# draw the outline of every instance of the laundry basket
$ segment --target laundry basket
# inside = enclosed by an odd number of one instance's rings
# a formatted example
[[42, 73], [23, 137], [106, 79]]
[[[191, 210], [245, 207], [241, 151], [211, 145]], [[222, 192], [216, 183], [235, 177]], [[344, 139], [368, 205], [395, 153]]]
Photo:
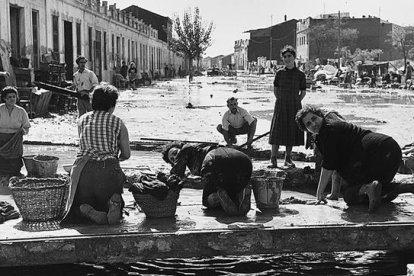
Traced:
[[23, 221], [34, 222], [41, 222], [59, 220], [63, 218], [68, 194], [69, 182], [69, 178], [12, 178], [10, 181], [9, 186], [16, 204], [22, 216]]
[[136, 202], [148, 218], [154, 218], [173, 217], [176, 212], [177, 202], [179, 197], [179, 193], [170, 190], [164, 200], [160, 200], [149, 194], [145, 194], [135, 193], [133, 195]]

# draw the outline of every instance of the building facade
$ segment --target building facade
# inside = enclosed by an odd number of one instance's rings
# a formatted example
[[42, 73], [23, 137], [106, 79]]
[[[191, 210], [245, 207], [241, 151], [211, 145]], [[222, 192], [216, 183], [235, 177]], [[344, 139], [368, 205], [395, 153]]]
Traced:
[[401, 54], [393, 47], [392, 34], [393, 30], [401, 27], [395, 24], [384, 21], [379, 18], [370, 16], [359, 18], [351, 18], [348, 13], [335, 14], [322, 15], [318, 18], [306, 18], [297, 22], [297, 31], [296, 38], [298, 57], [303, 63], [317, 58], [330, 59], [337, 58], [337, 47], [332, 47], [324, 49], [323, 53], [318, 53], [317, 45], [311, 42], [309, 35], [310, 29], [314, 26], [331, 23], [331, 24], [340, 26], [337, 33], [340, 33], [340, 29], [354, 29], [358, 32], [356, 41], [351, 45], [347, 45], [343, 43], [338, 39], [337, 45], [343, 47], [348, 46], [352, 54], [356, 48], [372, 50], [373, 49], [381, 49], [384, 53], [377, 58], [380, 60], [391, 60], [401, 58]]
[[28, 61], [27, 67], [37, 69], [44, 63], [52, 61], [66, 64], [67, 79], [72, 79], [73, 72], [76, 71], [76, 56], [83, 55], [89, 60], [87, 67], [95, 72], [100, 80], [111, 82], [113, 74], [122, 61], [135, 61], [140, 72], [161, 73], [165, 63], [172, 63], [167, 57], [173, 57], [177, 67], [183, 63], [184, 59], [169, 50], [167, 42], [159, 38], [158, 30], [130, 12], [122, 11], [114, 5], [108, 5], [107, 1], [91, 0], [49, 0], [45, 1], [31, 0], [1, 0], [0, 5], [0, 42], [7, 47], [13, 60]]
[[250, 33], [248, 52], [248, 62], [257, 62], [258, 58], [262, 58], [264, 57], [268, 60], [277, 61], [275, 62], [281, 63], [280, 50], [286, 45], [290, 45], [296, 48], [296, 35], [297, 19], [287, 20], [285, 15], [285, 21], [281, 23], [266, 28], [246, 31]]
[[236, 41], [235, 40], [234, 49], [234, 63], [235, 65], [233, 69], [238, 70], [248, 70], [248, 65], [249, 57], [248, 59], [249, 40], [247, 39], [241, 39]]

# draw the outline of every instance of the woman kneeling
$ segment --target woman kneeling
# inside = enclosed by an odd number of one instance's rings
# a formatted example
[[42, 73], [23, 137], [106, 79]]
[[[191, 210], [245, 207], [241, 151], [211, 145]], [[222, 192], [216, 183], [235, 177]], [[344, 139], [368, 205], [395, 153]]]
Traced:
[[344, 179], [343, 191], [344, 201], [349, 205], [369, 202], [369, 211], [373, 211], [380, 205], [381, 201], [392, 201], [398, 194], [410, 192], [414, 193], [414, 185], [392, 182], [401, 162], [402, 156], [401, 150], [398, 144], [392, 137], [379, 133], [364, 129], [353, 124], [342, 121], [326, 120], [324, 111], [313, 106], [307, 106], [297, 112], [296, 121], [301, 129], [316, 135], [315, 142], [323, 157], [321, 173], [317, 190], [317, 204], [325, 200], [323, 193], [335, 170]]
[[87, 113], [80, 117], [78, 121], [79, 142], [80, 146], [74, 165], [71, 172], [71, 192], [69, 200], [70, 213], [77, 217], [84, 217], [98, 224], [116, 224], [120, 223], [124, 202], [121, 196], [123, 189], [123, 184], [126, 178], [120, 167], [120, 161], [130, 158], [130, 152], [128, 131], [122, 120], [113, 114], [118, 96], [118, 91], [114, 86], [108, 85], [97, 85], [92, 92], [91, 102], [93, 111]]

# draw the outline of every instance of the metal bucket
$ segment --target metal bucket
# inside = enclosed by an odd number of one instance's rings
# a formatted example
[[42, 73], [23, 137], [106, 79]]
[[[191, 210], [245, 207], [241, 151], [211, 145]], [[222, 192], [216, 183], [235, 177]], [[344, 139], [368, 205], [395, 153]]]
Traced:
[[37, 171], [36, 168], [37, 168], [35, 164], [34, 157], [36, 155], [27, 155], [22, 157], [23, 159], [24, 164], [26, 168], [28, 176], [35, 176], [37, 175]]
[[279, 210], [279, 203], [283, 186], [284, 178], [280, 177], [274, 177], [270, 178], [264, 177], [256, 177], [252, 179], [252, 186], [257, 208], [261, 210], [264, 209], [274, 209]]
[[35, 163], [37, 176], [40, 177], [45, 178], [50, 177], [54, 177], [57, 171], [58, 163], [59, 158], [54, 156], [41, 155], [37, 155], [33, 158]]

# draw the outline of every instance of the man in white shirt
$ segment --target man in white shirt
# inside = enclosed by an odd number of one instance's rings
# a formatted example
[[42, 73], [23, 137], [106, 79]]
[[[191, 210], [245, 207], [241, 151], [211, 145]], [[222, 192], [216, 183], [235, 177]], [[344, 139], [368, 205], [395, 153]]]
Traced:
[[228, 146], [232, 147], [233, 145], [237, 143], [236, 135], [247, 134], [247, 147], [250, 148], [254, 135], [256, 131], [257, 119], [251, 116], [248, 111], [238, 106], [237, 98], [232, 97], [227, 100], [227, 105], [229, 109], [223, 116], [222, 123], [217, 126], [217, 130], [222, 134]]
[[79, 117], [87, 112], [92, 111], [92, 108], [90, 103], [89, 94], [98, 83], [98, 79], [94, 72], [86, 68], [87, 59], [83, 56], [80, 56], [75, 60], [78, 65], [78, 71], [74, 73], [73, 80], [73, 84], [77, 91], [81, 96], [78, 100], [77, 105]]

